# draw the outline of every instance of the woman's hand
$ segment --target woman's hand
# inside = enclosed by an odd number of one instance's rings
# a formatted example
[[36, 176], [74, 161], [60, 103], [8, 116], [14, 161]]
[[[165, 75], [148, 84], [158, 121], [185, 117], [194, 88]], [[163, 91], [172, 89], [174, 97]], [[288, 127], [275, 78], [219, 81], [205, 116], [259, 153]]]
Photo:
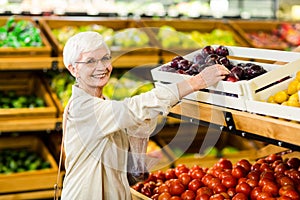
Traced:
[[215, 64], [204, 69], [198, 74], [184, 81], [178, 83], [177, 85], [180, 97], [181, 98], [195, 91], [211, 86], [215, 84], [226, 77], [230, 72], [225, 66], [219, 64]]
[[[224, 66], [219, 64], [215, 64], [215, 65], [207, 67], [199, 73], [196, 77], [200, 79], [199, 81], [202, 82], [203, 80], [204, 85], [200, 84], [200, 88], [195, 90], [197, 90], [202, 89], [213, 85], [215, 84], [221, 80], [222, 80], [231, 72]], [[200, 77], [197, 77], [198, 76]]]

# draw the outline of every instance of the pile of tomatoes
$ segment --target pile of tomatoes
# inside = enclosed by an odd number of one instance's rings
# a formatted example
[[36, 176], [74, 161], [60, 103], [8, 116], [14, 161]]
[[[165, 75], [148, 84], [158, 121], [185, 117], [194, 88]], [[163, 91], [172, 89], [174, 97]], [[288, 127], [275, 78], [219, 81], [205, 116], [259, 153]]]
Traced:
[[150, 173], [149, 178], [144, 182], [137, 183], [132, 188], [152, 199], [157, 200], [222, 200], [226, 199], [241, 200], [247, 199], [260, 200], [266, 199], [271, 200], [300, 200], [300, 159], [295, 157], [282, 160], [282, 155], [270, 154], [269, 156], [260, 159], [252, 164], [246, 159], [242, 159], [234, 164], [226, 158], [222, 158], [210, 168], [204, 168], [196, 164], [190, 168], [184, 164], [180, 164], [174, 168], [170, 168], [165, 171], [159, 171]]

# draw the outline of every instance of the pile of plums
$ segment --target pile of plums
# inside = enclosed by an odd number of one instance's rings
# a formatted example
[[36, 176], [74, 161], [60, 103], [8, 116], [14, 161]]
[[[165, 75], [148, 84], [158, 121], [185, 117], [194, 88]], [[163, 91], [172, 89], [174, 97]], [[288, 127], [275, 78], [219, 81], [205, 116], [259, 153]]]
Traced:
[[174, 168], [170, 168], [165, 171], [157, 171], [149, 174], [149, 178], [144, 182], [136, 183], [132, 188], [154, 200], [177, 200], [181, 199], [188, 200], [222, 200], [226, 199], [241, 200], [261, 200], [265, 199], [272, 200], [300, 200], [300, 158], [294, 157], [285, 159], [279, 154], [271, 154], [252, 163], [246, 159], [242, 159], [233, 164], [229, 159], [223, 158], [219, 159], [212, 167], [206, 168], [196, 165], [189, 168], [184, 164], [179, 164]]
[[214, 49], [212, 46], [206, 46], [203, 48], [194, 56], [192, 61], [187, 60], [181, 56], [177, 56], [172, 59], [170, 63], [164, 65], [159, 69], [162, 71], [191, 75], [195, 75], [201, 72], [205, 68], [215, 64], [219, 64], [223, 65], [232, 72], [224, 79], [228, 81], [235, 82], [241, 80], [249, 80], [262, 74], [267, 72], [262, 66], [252, 63], [248, 62], [244, 63], [233, 64], [228, 58], [229, 54], [229, 51], [227, 47], [221, 45]]

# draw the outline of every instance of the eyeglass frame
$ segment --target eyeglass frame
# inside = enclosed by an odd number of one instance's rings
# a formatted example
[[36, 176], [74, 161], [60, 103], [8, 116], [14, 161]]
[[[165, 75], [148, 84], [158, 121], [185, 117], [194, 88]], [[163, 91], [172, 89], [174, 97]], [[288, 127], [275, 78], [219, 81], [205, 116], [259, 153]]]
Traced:
[[[106, 67], [110, 64], [111, 64], [111, 62], [112, 56], [110, 55], [106, 55], [101, 58], [100, 59], [90, 58], [90, 60], [86, 61], [77, 61], [74, 63], [79, 64], [93, 65], [93, 67], [96, 67], [101, 60], [102, 65]], [[105, 64], [104, 63], [102, 63], [107, 61], [109, 63]], [[105, 61], [105, 59], [109, 59], [107, 60]]]

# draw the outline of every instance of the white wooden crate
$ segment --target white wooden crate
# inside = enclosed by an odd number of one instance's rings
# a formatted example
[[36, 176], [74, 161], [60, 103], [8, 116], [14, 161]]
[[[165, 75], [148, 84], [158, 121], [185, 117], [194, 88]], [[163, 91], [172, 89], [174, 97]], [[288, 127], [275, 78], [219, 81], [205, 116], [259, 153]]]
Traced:
[[[300, 71], [300, 59], [289, 63], [283, 66], [278, 69], [274, 70], [263, 76], [258, 77], [254, 80], [245, 85], [245, 89], [249, 97], [249, 99], [245, 101], [247, 110], [249, 112], [271, 116], [291, 120], [300, 121], [300, 108], [296, 107], [282, 105], [265, 102], [269, 96], [273, 95], [279, 91], [286, 90], [289, 84], [294, 78], [297, 71]], [[272, 83], [277, 80], [280, 80], [288, 76], [292, 78], [290, 78], [259, 91], [256, 91], [263, 87]]]
[[[208, 90], [203, 90], [195, 92], [185, 97], [184, 98], [203, 102], [225, 107], [246, 111], [247, 109], [245, 101], [250, 98], [248, 96], [249, 93], [245, 91], [245, 85], [250, 83], [258, 77], [247, 81], [243, 80], [237, 82], [221, 81], [217, 84], [213, 86], [206, 88]], [[280, 68], [280, 65], [274, 64], [270, 64], [270, 61], [290, 62], [296, 60], [300, 58], [300, 54], [298, 53], [284, 51], [263, 49], [241, 47], [231, 46], [227, 46], [230, 56], [229, 58], [231, 62], [236, 63], [249, 62], [261, 65], [263, 67], [267, 70], [267, 73], [260, 76], [265, 76], [271, 71], [275, 69]], [[181, 81], [190, 77], [189, 75], [186, 75], [169, 72], [160, 71], [160, 69], [163, 65], [151, 70], [151, 73], [154, 81], [157, 81], [165, 83], [176, 83]], [[201, 49], [196, 51], [183, 57], [188, 60], [192, 60], [195, 55], [201, 51]], [[211, 45], [215, 48], [219, 45]], [[257, 60], [255, 62], [249, 60]]]

